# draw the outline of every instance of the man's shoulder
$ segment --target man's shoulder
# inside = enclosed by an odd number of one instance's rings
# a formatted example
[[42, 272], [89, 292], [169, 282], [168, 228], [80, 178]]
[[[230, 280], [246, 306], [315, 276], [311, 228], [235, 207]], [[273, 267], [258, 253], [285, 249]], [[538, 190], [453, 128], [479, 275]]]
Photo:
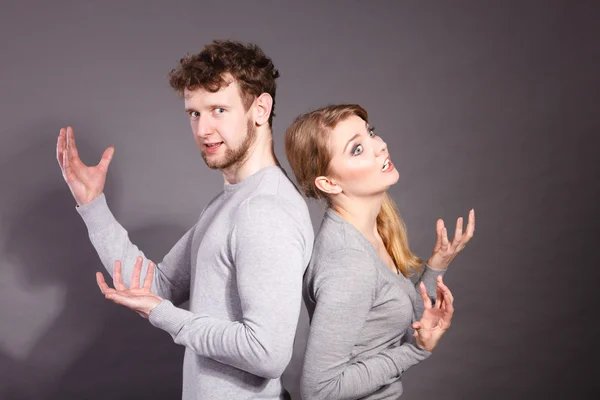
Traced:
[[306, 202], [301, 194], [282, 168], [278, 167], [268, 169], [261, 181], [240, 205], [246, 207], [256, 210], [266, 209], [281, 213], [289, 213], [300, 219], [304, 219], [309, 218], [308, 209]]
[[280, 167], [276, 167], [272, 168], [269, 168], [265, 173], [263, 178], [258, 186], [254, 189], [254, 193], [258, 195], [263, 194], [269, 194], [281, 197], [283, 199], [288, 200], [305, 202], [300, 192], [290, 179], [285, 170]]
[[279, 219], [290, 219], [299, 220], [300, 216], [300, 211], [295, 203], [277, 193], [261, 192], [255, 192], [240, 203], [237, 209], [236, 221], [247, 220], [251, 223], [260, 223], [269, 220], [275, 221]]

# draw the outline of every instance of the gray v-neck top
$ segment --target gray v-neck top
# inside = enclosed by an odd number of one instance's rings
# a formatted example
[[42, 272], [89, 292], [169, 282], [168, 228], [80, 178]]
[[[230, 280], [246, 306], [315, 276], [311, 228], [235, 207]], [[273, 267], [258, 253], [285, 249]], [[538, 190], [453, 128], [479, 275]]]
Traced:
[[[432, 354], [417, 347], [413, 337], [411, 324], [422, 316], [423, 303], [417, 287], [407, 278], [391, 271], [382, 260], [374, 247], [356, 228], [332, 210], [327, 209], [314, 245], [312, 258], [304, 277], [303, 294], [311, 322], [310, 330], [302, 372], [301, 391], [303, 399], [397, 399], [402, 393], [401, 375], [410, 367]], [[424, 282], [430, 297], [435, 297], [436, 277], [444, 273], [426, 266], [419, 280]]]

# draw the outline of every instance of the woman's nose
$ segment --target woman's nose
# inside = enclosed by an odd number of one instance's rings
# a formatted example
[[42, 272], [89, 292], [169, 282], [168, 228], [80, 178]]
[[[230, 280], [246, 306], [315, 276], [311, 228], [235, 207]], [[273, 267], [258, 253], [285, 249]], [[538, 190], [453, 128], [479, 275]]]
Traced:
[[377, 147], [378, 148], [377, 155], [383, 154], [383, 153], [387, 151], [387, 146], [386, 142], [380, 139], [380, 142]]

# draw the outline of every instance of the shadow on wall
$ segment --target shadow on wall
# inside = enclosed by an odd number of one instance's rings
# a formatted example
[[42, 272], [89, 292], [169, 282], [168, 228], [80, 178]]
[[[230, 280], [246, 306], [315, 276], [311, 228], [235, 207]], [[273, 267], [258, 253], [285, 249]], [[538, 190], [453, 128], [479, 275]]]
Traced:
[[[181, 394], [181, 369], [183, 348], [173, 344], [168, 334], [152, 327], [135, 313], [106, 301], [96, 287], [94, 272], [104, 270], [89, 240], [85, 226], [74, 208], [75, 203], [61, 176], [55, 157], [55, 136], [46, 136], [22, 151], [2, 161], [0, 172], [3, 193], [0, 200], [0, 332], [0, 396], [3, 400], [32, 399], [179, 398]], [[130, 230], [131, 239], [150, 257], [162, 257], [188, 228], [168, 225], [146, 225]], [[118, 170], [111, 167], [106, 189], [108, 196], [115, 193], [115, 183], [110, 177], [119, 177]], [[83, 137], [78, 139], [78, 145], [83, 151], [90, 146]], [[103, 149], [95, 148], [92, 153], [100, 155]], [[47, 133], [48, 129], [38, 129], [34, 131]]]

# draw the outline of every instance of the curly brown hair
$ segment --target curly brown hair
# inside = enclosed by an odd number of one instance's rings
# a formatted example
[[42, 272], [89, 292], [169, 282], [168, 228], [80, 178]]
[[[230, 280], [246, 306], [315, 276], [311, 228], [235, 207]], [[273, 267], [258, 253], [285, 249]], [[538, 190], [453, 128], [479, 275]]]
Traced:
[[215, 93], [228, 83], [225, 79], [225, 74], [230, 74], [238, 83], [242, 100], [246, 109], [250, 107], [255, 98], [266, 92], [274, 99], [268, 123], [271, 128], [275, 108], [276, 80], [280, 75], [270, 58], [255, 44], [245, 44], [237, 41], [221, 40], [215, 40], [210, 44], [206, 45], [200, 53], [192, 55], [187, 55], [181, 59], [178, 68], [171, 71], [169, 75], [170, 86], [182, 95], [185, 89], [194, 90], [201, 88]]

